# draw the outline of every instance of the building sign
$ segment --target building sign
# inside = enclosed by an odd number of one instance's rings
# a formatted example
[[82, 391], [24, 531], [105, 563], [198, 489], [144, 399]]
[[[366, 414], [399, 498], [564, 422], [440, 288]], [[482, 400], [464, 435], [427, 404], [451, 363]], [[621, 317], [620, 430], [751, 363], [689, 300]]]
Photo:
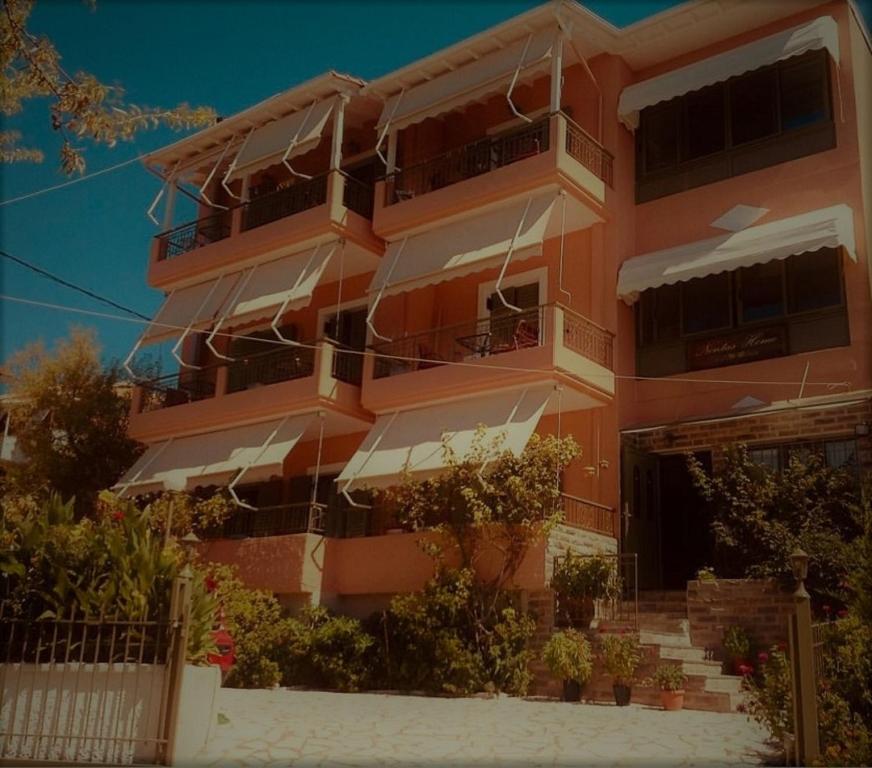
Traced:
[[694, 370], [718, 367], [780, 356], [786, 353], [786, 330], [783, 325], [739, 332], [712, 338], [687, 341], [687, 362], [689, 370]]

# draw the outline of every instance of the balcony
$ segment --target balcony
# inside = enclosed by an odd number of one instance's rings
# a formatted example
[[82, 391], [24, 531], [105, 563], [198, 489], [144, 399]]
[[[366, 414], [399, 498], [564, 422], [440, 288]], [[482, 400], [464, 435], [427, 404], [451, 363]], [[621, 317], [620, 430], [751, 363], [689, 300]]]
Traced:
[[[605, 188], [613, 183], [613, 156], [564, 113], [558, 113], [538, 120], [528, 125], [481, 139], [390, 174], [375, 192], [381, 203], [374, 216], [374, 228], [379, 234], [392, 232], [406, 218], [427, 220], [450, 214], [451, 208], [462, 209], [461, 203], [482, 204], [513, 195], [519, 191], [553, 183], [567, 183], [588, 202], [598, 206], [605, 201]], [[451, 187], [450, 191], [440, 195], [440, 190]]]
[[341, 171], [334, 171], [310, 179], [298, 180], [233, 207], [176, 227], [154, 237], [148, 282], [156, 287], [169, 287], [174, 282], [225, 267], [238, 268], [241, 261], [298, 243], [302, 245], [343, 227], [360, 243], [372, 243], [372, 252], [380, 254], [383, 246], [372, 237], [370, 221], [373, 214], [374, 188]]
[[445, 397], [470, 394], [477, 389], [491, 389], [523, 385], [545, 378], [566, 378], [569, 386], [579, 389], [576, 407], [588, 407], [614, 394], [613, 353], [613, 334], [563, 305], [547, 304], [517, 313], [479, 318], [462, 323], [433, 329], [371, 345], [373, 353], [369, 377], [364, 373], [363, 405], [377, 413], [412, 403], [419, 404]]
[[323, 534], [327, 523], [327, 507], [322, 504], [307, 502], [300, 502], [261, 508], [254, 510], [238, 509], [218, 525], [214, 526], [203, 533], [203, 539], [234, 539], [267, 537], [309, 533]]
[[203, 431], [222, 427], [229, 421], [259, 420], [288, 412], [289, 407], [300, 412], [328, 407], [362, 421], [358, 429], [365, 429], [371, 419], [360, 410], [359, 389], [362, 377], [363, 360], [360, 353], [343, 349], [328, 341], [318, 341], [299, 346], [283, 346], [271, 351], [204, 368], [187, 370], [138, 384], [135, 388], [129, 430], [133, 438], [148, 442], [181, 432]]

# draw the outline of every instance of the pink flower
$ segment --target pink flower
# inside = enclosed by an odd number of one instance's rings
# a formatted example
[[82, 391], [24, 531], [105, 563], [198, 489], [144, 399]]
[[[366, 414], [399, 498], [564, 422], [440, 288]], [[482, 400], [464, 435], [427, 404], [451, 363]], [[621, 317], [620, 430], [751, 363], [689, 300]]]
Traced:
[[831, 606], [827, 604], [826, 604], [822, 606], [822, 608], [823, 612], [828, 615], [831, 613]]
[[769, 658], [769, 654], [765, 652], [761, 652], [759, 653], [758, 654], [758, 659], [761, 663], [765, 664], [768, 660]]
[[738, 669], [740, 674], [744, 677], [747, 677], [753, 674], [754, 670], [752, 666], [744, 664], [740, 664]]
[[840, 609], [837, 613], [838, 618], [843, 618], [847, 617], [848, 613], [847, 609]]
[[777, 644], [777, 646], [778, 650], [783, 652], [787, 650], [787, 645], [786, 643], [782, 641]]
[[123, 520], [125, 516], [123, 511], [120, 510], [116, 511], [112, 514], [112, 519], [115, 521], [119, 521]]

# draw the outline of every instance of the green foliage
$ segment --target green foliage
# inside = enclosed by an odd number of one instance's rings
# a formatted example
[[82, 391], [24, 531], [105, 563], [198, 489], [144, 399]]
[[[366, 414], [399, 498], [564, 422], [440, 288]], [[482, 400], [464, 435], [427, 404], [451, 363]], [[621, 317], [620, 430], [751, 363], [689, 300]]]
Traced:
[[616, 635], [610, 634], [601, 636], [601, 650], [602, 660], [607, 673], [613, 677], [616, 683], [629, 685], [635, 678], [637, 670], [641, 662], [641, 651], [638, 637], [634, 634], [625, 634]]
[[810, 555], [809, 574], [805, 586], [818, 601], [841, 603], [845, 597], [843, 584], [856, 561], [856, 546], [863, 529], [863, 513], [857, 481], [847, 472], [826, 467], [821, 457], [811, 453], [804, 457], [795, 452], [784, 472], [776, 473], [753, 463], [744, 444], [727, 447], [724, 469], [710, 477], [695, 456], [688, 456], [689, 469], [700, 492], [713, 506], [713, 530], [724, 576], [738, 577], [774, 577], [792, 581], [788, 556], [799, 547]]
[[[132, 140], [137, 132], [163, 125], [177, 130], [212, 125], [217, 118], [213, 109], [201, 107], [193, 108], [183, 103], [172, 109], [146, 108], [124, 102], [123, 88], [105, 85], [87, 72], [68, 73], [61, 63], [61, 56], [49, 38], [32, 34], [26, 27], [34, 5], [32, 0], [3, 0], [4, 13], [0, 13], [0, 57], [3, 67], [3, 87], [0, 91], [0, 114], [10, 116], [20, 112], [32, 100], [47, 101], [51, 126], [60, 133], [63, 141], [60, 154], [61, 166], [67, 174], [85, 171], [85, 162], [80, 140], [85, 138], [112, 147], [120, 140]], [[20, 133], [13, 131], [0, 132], [0, 163], [28, 161], [41, 162], [44, 155], [40, 149], [20, 145]]]
[[749, 636], [743, 628], [739, 626], [734, 625], [729, 627], [724, 631], [723, 642], [724, 648], [729, 658], [734, 659], [748, 659], [751, 652], [751, 645]]
[[620, 594], [619, 577], [613, 561], [601, 556], [577, 556], [570, 549], [555, 565], [550, 587], [562, 596], [569, 598], [583, 598], [600, 599], [612, 597]]
[[872, 627], [872, 502], [872, 483], [864, 493], [863, 522], [863, 533], [856, 543], [856, 564], [846, 582], [853, 610], [861, 621], [868, 627]]
[[788, 659], [784, 651], [777, 647], [773, 647], [768, 654], [763, 654], [756, 678], [749, 675], [743, 678], [743, 689], [746, 693], [745, 707], [751, 717], [767, 729], [774, 739], [780, 742], [792, 730], [791, 683]]
[[687, 677], [684, 673], [681, 666], [677, 665], [661, 665], [656, 668], [651, 678], [651, 682], [662, 690], [669, 691], [677, 691], [683, 689], [687, 681]]
[[313, 607], [305, 610], [297, 617], [287, 621], [287, 637], [282, 664], [282, 680], [284, 685], [297, 685], [334, 690], [353, 691], [363, 686], [367, 679], [371, 657], [369, 652], [374, 643], [373, 638], [364, 631], [359, 621], [349, 617], [331, 615], [324, 607]]
[[713, 582], [718, 580], [713, 567], [708, 566], [700, 568], [697, 572], [697, 579], [702, 582]]
[[568, 630], [553, 633], [542, 649], [542, 659], [552, 674], [560, 680], [573, 680], [581, 684], [585, 683], [591, 678], [593, 668], [591, 645], [582, 633], [573, 630]]
[[208, 568], [208, 578], [214, 586], [214, 594], [219, 606], [220, 615], [235, 644], [236, 664], [232, 667], [225, 681], [226, 686], [241, 688], [270, 688], [279, 684], [282, 677], [280, 665], [288, 635], [288, 625], [277, 600], [267, 592], [248, 588], [241, 581], [232, 567], [212, 564]]
[[60, 342], [50, 355], [40, 342], [27, 346], [9, 359], [10, 385], [8, 406], [19, 447], [28, 460], [11, 466], [3, 479], [3, 496], [32, 496], [40, 500], [53, 490], [65, 498], [76, 498], [76, 514], [93, 514], [98, 491], [111, 486], [134, 461], [141, 451], [141, 446], [127, 436], [129, 397], [119, 388], [120, 376], [117, 367], [103, 368], [93, 334], [75, 329], [69, 339]]
[[510, 585], [530, 546], [560, 521], [558, 475], [580, 452], [572, 438], [533, 436], [520, 456], [503, 449], [504, 434], [488, 442], [480, 428], [467, 455], [458, 456], [447, 441], [442, 445], [446, 470], [436, 477], [419, 482], [407, 473], [397, 487], [388, 492], [388, 500], [398, 507], [401, 522], [416, 530], [428, 528], [442, 534], [446, 547], [431, 541], [431, 555], [442, 561], [447, 554], [458, 555], [461, 567], [474, 570], [486, 549], [500, 554], [500, 566], [488, 586], [498, 590]]
[[169, 527], [169, 534], [181, 538], [191, 532], [202, 534], [219, 525], [237, 509], [225, 489], [203, 500], [188, 493], [173, 491], [162, 492], [149, 500], [145, 505], [152, 528], [161, 533], [166, 533]]
[[384, 674], [389, 686], [403, 689], [462, 695], [484, 690], [498, 690], [518, 694], [524, 693], [530, 682], [528, 665], [532, 655], [526, 648], [535, 628], [534, 620], [514, 609], [505, 593], [494, 592], [477, 586], [470, 570], [443, 571], [427, 584], [422, 592], [395, 597], [374, 634], [383, 643]]

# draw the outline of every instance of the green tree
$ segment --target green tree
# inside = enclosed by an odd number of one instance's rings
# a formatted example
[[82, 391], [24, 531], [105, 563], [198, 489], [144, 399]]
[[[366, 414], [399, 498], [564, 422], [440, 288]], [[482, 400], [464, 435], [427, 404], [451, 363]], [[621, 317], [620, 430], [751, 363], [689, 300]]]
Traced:
[[[120, 140], [130, 140], [137, 132], [163, 125], [176, 130], [208, 126], [216, 121], [216, 113], [209, 107], [191, 107], [184, 103], [172, 108], [144, 107], [126, 102], [123, 89], [116, 85], [107, 85], [83, 70], [72, 74], [63, 67], [61, 55], [48, 37], [35, 35], [26, 28], [34, 5], [33, 0], [2, 0], [3, 8], [0, 18], [0, 60], [2, 64], [2, 87], [0, 91], [0, 114], [7, 117], [20, 113], [27, 103], [37, 99], [47, 99], [51, 126], [63, 136], [60, 157], [61, 168], [69, 174], [86, 170], [81, 140], [88, 139], [99, 144], [113, 146]], [[41, 162], [44, 154], [39, 148], [22, 144], [20, 132], [0, 130], [0, 163]], [[84, 3], [94, 8], [94, 0]]]
[[821, 457], [811, 452], [804, 456], [796, 452], [783, 472], [774, 472], [753, 462], [745, 445], [726, 447], [724, 467], [711, 476], [692, 455], [688, 457], [689, 470], [702, 496], [713, 505], [713, 531], [719, 553], [719, 575], [739, 577], [773, 577], [792, 580], [788, 556], [799, 547], [810, 555], [807, 587], [817, 601], [843, 603], [847, 600], [846, 585], [856, 564], [863, 525], [862, 501], [856, 478], [848, 472], [827, 467]]
[[3, 480], [5, 493], [43, 497], [48, 491], [56, 491], [63, 499], [74, 498], [79, 515], [92, 513], [98, 492], [114, 484], [141, 452], [142, 446], [127, 436], [129, 399], [116, 366], [103, 367], [100, 362], [99, 351], [92, 333], [77, 328], [50, 353], [41, 342], [29, 345], [14, 355], [6, 365], [10, 380], [8, 409], [19, 445], [26, 460], [10, 468]]

